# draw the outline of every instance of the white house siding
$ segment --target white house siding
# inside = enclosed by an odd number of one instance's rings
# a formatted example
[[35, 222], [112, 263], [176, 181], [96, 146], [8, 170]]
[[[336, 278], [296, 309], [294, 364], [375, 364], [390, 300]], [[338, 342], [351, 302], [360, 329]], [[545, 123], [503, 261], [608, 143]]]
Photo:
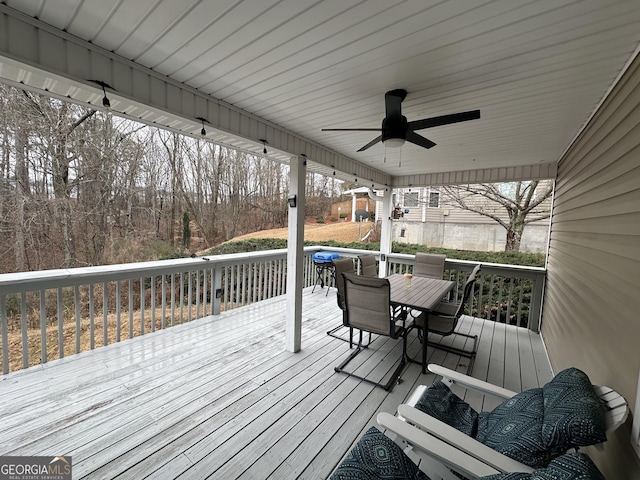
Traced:
[[[640, 204], [640, 58], [636, 58], [577, 140], [559, 162], [548, 256], [548, 273], [542, 322], [542, 334], [555, 372], [570, 366], [575, 366], [587, 372], [594, 383], [608, 385], [621, 393], [634, 409], [640, 365]], [[628, 422], [609, 439], [603, 452], [589, 451], [608, 479], [640, 479], [640, 465], [630, 445], [630, 427]]]
[[[449, 221], [431, 222], [411, 222], [399, 220], [394, 222], [393, 229], [393, 241], [400, 243], [406, 243], [423, 245], [429, 248], [442, 248], [458, 250], [485, 251], [504, 251], [506, 243], [506, 229], [495, 222], [491, 224], [481, 223], [454, 223]], [[520, 251], [544, 253], [547, 249], [549, 225], [528, 225], [525, 229], [521, 242]]]

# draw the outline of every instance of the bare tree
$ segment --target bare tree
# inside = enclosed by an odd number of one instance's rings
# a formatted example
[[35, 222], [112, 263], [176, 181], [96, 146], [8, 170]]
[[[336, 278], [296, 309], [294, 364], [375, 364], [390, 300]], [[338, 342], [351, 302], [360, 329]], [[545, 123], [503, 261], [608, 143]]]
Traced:
[[[441, 187], [444, 194], [443, 205], [450, 202], [454, 206], [491, 218], [506, 229], [506, 238], [505, 251], [519, 251], [522, 236], [525, 226], [530, 223], [550, 217], [550, 208], [548, 200], [551, 196], [553, 191], [553, 183], [549, 181], [541, 181], [537, 181], [502, 183], [498, 184], [480, 184], [461, 186], [445, 186]], [[484, 201], [478, 201], [478, 197], [485, 199]]]

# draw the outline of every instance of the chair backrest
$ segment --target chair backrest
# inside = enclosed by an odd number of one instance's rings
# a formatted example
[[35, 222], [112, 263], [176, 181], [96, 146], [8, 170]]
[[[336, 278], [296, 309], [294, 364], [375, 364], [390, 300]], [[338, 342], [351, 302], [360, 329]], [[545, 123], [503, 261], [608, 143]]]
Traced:
[[345, 325], [365, 331], [396, 338], [395, 324], [390, 309], [390, 285], [388, 279], [347, 273], [342, 273], [345, 284]]
[[358, 256], [360, 263], [361, 271], [361, 275], [369, 276], [373, 276], [377, 277], [378, 273], [376, 260], [375, 255], [371, 254], [365, 254]]
[[346, 257], [348, 258], [341, 258], [333, 260], [335, 271], [335, 280], [337, 291], [337, 303], [340, 309], [345, 310], [345, 305], [344, 294], [345, 288], [344, 279], [341, 273], [355, 273], [354, 264], [352, 258]]
[[437, 278], [442, 279], [444, 272], [444, 268], [446, 255], [442, 254], [430, 254], [422, 252], [417, 252], [415, 255], [415, 264], [413, 270], [413, 275], [425, 277]]
[[461, 316], [464, 311], [465, 306], [473, 292], [474, 285], [477, 279], [477, 276], [481, 268], [481, 264], [477, 264], [474, 268], [468, 277], [465, 283], [463, 293], [463, 297], [459, 305], [455, 315], [457, 319]]

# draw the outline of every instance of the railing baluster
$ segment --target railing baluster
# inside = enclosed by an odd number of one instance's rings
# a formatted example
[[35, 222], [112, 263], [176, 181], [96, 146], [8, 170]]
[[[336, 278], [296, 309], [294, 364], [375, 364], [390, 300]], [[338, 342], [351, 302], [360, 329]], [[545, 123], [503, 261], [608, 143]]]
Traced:
[[144, 278], [141, 277], [139, 281], [140, 281], [140, 336], [144, 335], [145, 331], [144, 325], [145, 311], [145, 285]]
[[156, 300], [155, 296], [156, 292], [156, 277], [152, 275], [150, 278], [151, 280], [151, 294], [150, 303], [151, 325], [151, 332], [155, 332], [155, 320]]
[[174, 326], [175, 316], [175, 273], [172, 273], [171, 276], [171, 326]]
[[202, 314], [201, 318], [207, 316], [207, 297], [208, 299], [207, 284], [208, 284], [207, 279], [209, 273], [209, 269], [204, 269], [203, 272], [203, 290], [202, 299], [203, 307]]
[[200, 278], [200, 271], [195, 271], [194, 274], [196, 275], [195, 280], [196, 286], [195, 307], [195, 318], [198, 318], [200, 305], [200, 296], [201, 292], [200, 285], [201, 287]]
[[121, 341], [121, 284], [119, 280], [116, 283], [116, 343]]
[[105, 281], [103, 284], [103, 346], [108, 345], [108, 286]]
[[516, 324], [517, 326], [521, 326], [522, 316], [522, 310], [523, 300], [524, 288], [526, 281], [522, 279], [519, 280], [520, 287], [518, 305]]
[[229, 272], [230, 267], [226, 265], [223, 269], [223, 273], [222, 278], [224, 283], [222, 287], [223, 288], [224, 298], [224, 309], [225, 311], [229, 308], [228, 307], [230, 288], [229, 282], [230, 270]]
[[80, 286], [74, 286], [74, 298], [75, 320], [75, 354], [80, 353], [81, 349], [81, 335], [82, 331], [81, 326], [81, 307]]
[[184, 310], [184, 272], [181, 272], [180, 275], [180, 324], [184, 323], [184, 318], [183, 314]]
[[497, 312], [497, 316], [496, 321], [502, 323], [501, 319], [502, 315], [502, 301], [504, 286], [505, 277], [501, 276], [498, 282], [498, 291]]
[[[27, 299], [27, 295], [24, 291], [21, 295], [21, 326], [22, 348], [22, 362], [23, 368], [28, 368], [29, 364], [29, 351], [28, 336]], [[2, 298], [7, 298], [3, 296]]]
[[230, 302], [229, 309], [232, 309], [237, 302], [236, 274], [237, 265], [233, 265], [230, 267], [231, 271], [231, 278], [229, 286], [230, 290]]
[[188, 297], [187, 304], [187, 322], [190, 322], [192, 319], [192, 289], [193, 285], [191, 272], [189, 272], [188, 275], [187, 296]]
[[133, 333], [134, 311], [133, 304], [134, 306], [133, 291], [133, 279], [129, 279], [128, 284], [128, 290], [129, 296], [128, 300], [129, 316], [129, 339], [133, 338], [134, 334]]
[[166, 327], [166, 276], [164, 273], [161, 277], [161, 328], [164, 330]]
[[495, 275], [491, 275], [490, 278], [490, 283], [488, 301], [487, 303], [488, 307], [487, 315], [486, 319], [491, 319], [492, 306], [493, 300], [493, 295], [494, 285]]
[[89, 286], [89, 309], [90, 331], [90, 348], [92, 351], [95, 347], [94, 332], [95, 328], [94, 321], [94, 286], [92, 282]]
[[478, 294], [477, 311], [475, 316], [481, 317], [481, 310], [483, 306], [483, 299], [484, 283], [484, 279], [485, 275], [480, 271], [480, 272], [477, 278], [477, 285], [479, 286], [478, 290]]
[[513, 277], [509, 277], [509, 290], [507, 304], [507, 309], [505, 321], [506, 324], [510, 324], [510, 320], [512, 300], [513, 295], [514, 279]]
[[57, 290], [57, 315], [58, 333], [57, 337], [58, 345], [58, 358], [64, 358], [64, 329], [63, 306], [63, 300], [62, 289], [60, 286]]
[[48, 360], [47, 351], [46, 322], [46, 309], [45, 298], [46, 292], [43, 288], [40, 291], [40, 312], [41, 346], [41, 361], [44, 365]]

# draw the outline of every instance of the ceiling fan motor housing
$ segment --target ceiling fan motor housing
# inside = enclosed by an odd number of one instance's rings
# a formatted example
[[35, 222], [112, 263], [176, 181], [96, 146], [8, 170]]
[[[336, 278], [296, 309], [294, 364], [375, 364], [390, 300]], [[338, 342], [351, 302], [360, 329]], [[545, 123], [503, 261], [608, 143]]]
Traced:
[[382, 129], [381, 141], [384, 142], [389, 139], [399, 139], [406, 140], [408, 124], [406, 116], [401, 115], [399, 116], [384, 118], [382, 122]]

